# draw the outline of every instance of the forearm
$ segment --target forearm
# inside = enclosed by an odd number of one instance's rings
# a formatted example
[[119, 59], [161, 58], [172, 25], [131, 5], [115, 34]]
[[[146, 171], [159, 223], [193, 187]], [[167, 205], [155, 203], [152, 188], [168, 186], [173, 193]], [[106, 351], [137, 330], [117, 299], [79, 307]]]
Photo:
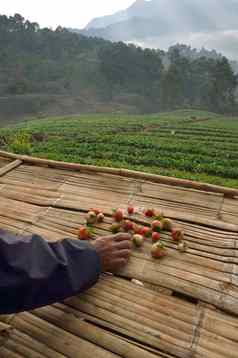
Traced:
[[84, 242], [67, 239], [53, 243], [48, 243], [40, 237], [35, 235], [25, 237], [17, 236], [6, 231], [0, 230], [0, 314], [6, 314], [29, 310], [63, 300], [68, 297], [75, 295], [91, 287], [98, 279], [100, 272], [100, 260], [96, 252], [88, 243]]

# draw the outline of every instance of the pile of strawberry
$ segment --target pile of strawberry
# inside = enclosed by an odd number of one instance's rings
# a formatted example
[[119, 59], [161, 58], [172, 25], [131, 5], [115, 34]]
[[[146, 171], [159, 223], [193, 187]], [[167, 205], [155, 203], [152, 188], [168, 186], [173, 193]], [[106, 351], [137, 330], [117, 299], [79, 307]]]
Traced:
[[105, 217], [102, 211], [98, 209], [92, 209], [87, 213], [86, 218], [86, 225], [80, 227], [78, 231], [78, 238], [81, 240], [89, 240], [93, 238], [93, 225], [97, 223], [101, 223], [104, 221]]
[[[138, 225], [137, 223], [132, 220], [128, 220], [125, 216], [133, 218], [134, 213], [136, 212], [133, 206], [128, 207], [126, 212], [121, 209], [114, 209], [112, 216], [114, 220], [109, 230], [114, 234], [122, 232], [126, 232], [132, 234], [132, 241], [135, 247], [140, 247], [144, 245], [145, 240], [151, 239], [152, 244], [151, 251], [151, 256], [154, 258], [161, 258], [167, 255], [167, 251], [165, 246], [161, 239], [161, 232], [164, 231], [170, 232], [172, 240], [177, 243], [177, 247], [180, 252], [185, 252], [187, 247], [186, 243], [184, 240], [184, 233], [182, 229], [178, 228], [172, 220], [164, 217], [162, 211], [153, 209], [142, 210], [142, 214], [147, 218], [152, 219], [150, 226], [151, 227]], [[103, 222], [105, 217], [102, 211], [97, 209], [91, 209], [86, 216], [86, 225], [79, 228], [78, 237], [82, 240], [90, 240], [93, 235], [93, 229], [92, 225]], [[138, 210], [136, 214], [140, 213]]]

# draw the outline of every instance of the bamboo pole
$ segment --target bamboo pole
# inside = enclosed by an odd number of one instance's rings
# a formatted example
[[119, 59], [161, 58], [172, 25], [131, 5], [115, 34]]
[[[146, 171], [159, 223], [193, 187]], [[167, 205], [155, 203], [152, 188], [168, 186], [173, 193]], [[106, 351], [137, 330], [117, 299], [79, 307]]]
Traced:
[[16, 159], [16, 160], [8, 164], [1, 168], [0, 169], [0, 177], [6, 174], [12, 170], [20, 166], [23, 162], [22, 160]]

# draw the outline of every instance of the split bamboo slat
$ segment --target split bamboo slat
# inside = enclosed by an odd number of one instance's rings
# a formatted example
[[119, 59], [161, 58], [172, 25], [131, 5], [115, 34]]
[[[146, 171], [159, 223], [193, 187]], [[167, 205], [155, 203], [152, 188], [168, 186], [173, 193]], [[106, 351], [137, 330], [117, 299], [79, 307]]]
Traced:
[[50, 350], [53, 350], [68, 357], [82, 357], [89, 358], [93, 357], [104, 358], [118, 358], [119, 356], [108, 351], [94, 344], [72, 334], [67, 331], [68, 330], [61, 329], [29, 313], [24, 313], [16, 316], [15, 317], [12, 323], [13, 327], [19, 331], [25, 334], [30, 336], [41, 343], [49, 347]]
[[[4, 347], [12, 348], [16, 342], [18, 346], [17, 351], [23, 351], [26, 346], [28, 350], [33, 347], [35, 351], [45, 356], [55, 358], [63, 356], [72, 357], [90, 357], [90, 354], [95, 354], [91, 357], [117, 357], [140, 358], [145, 357], [149, 358], [162, 357], [172, 357], [169, 355], [156, 355], [150, 352], [151, 348], [145, 349], [143, 345], [137, 345], [132, 342], [127, 342], [125, 338], [120, 337], [115, 334], [96, 326], [81, 319], [72, 316], [72, 309], [65, 307], [66, 312], [52, 306], [41, 309], [34, 312], [25, 314], [18, 315], [12, 323], [14, 328], [13, 333]], [[54, 356], [54, 351], [60, 354]], [[15, 333], [17, 328], [17, 334]]]
[[217, 219], [217, 212], [221, 206], [223, 200], [223, 196], [221, 193], [219, 194], [203, 192], [196, 190], [188, 190], [184, 188], [179, 188], [151, 183], [144, 183], [141, 185], [141, 189], [137, 196], [137, 200], [141, 206], [155, 205], [156, 206], [162, 206], [172, 211], [172, 210], [176, 212], [180, 211], [186, 214], [193, 213], [199, 216], [204, 216], [210, 218]]
[[38, 206], [15, 200], [5, 198], [0, 195], [0, 228], [12, 231], [19, 234], [25, 231], [27, 227], [32, 225], [32, 223], [36, 221], [38, 217], [44, 213], [47, 209]]
[[9, 338], [3, 346], [3, 350], [13, 351], [26, 357], [89, 357], [92, 353], [96, 357], [124, 357], [133, 358], [178, 357], [237, 358], [238, 340], [237, 332], [238, 322], [236, 318], [209, 308], [201, 304], [196, 305], [177, 298], [163, 295], [114, 277], [100, 279], [99, 283], [85, 294], [69, 299], [64, 303], [42, 308], [29, 313], [17, 314], [11, 322], [12, 330]]
[[[96, 357], [153, 358], [157, 357], [168, 358], [238, 358], [238, 344], [238, 190], [197, 183], [124, 170], [55, 162], [0, 152], [0, 227], [24, 234], [36, 233], [51, 241], [67, 238], [77, 239], [77, 231], [80, 224], [84, 224], [85, 212], [92, 207], [102, 208], [106, 213], [105, 223], [95, 226], [95, 235], [109, 235], [112, 221], [111, 209], [115, 207], [126, 208], [129, 203], [137, 207], [154, 207], [162, 209], [166, 216], [172, 218], [185, 232], [188, 249], [184, 254], [179, 253], [167, 233], [161, 234], [168, 251], [168, 256], [160, 261], [153, 260], [150, 256], [150, 244], [147, 242], [142, 249], [134, 249], [128, 265], [114, 276], [103, 275], [99, 282], [85, 294], [69, 299], [65, 303], [39, 309], [30, 313], [17, 314], [8, 318], [0, 316], [0, 358], [62, 358], [66, 357], [79, 358]], [[140, 215], [135, 215], [135, 221], [144, 225], [149, 225], [149, 221]], [[141, 280], [141, 286], [134, 285], [133, 279]], [[5, 164], [1, 169], [1, 157]]]
[[232, 199], [226, 198], [225, 197], [221, 212], [221, 219], [224, 221], [236, 224], [238, 223], [238, 196]]
[[[47, 357], [48, 358], [65, 358], [66, 356], [60, 353], [55, 350], [48, 347], [47, 345], [40, 342], [37, 337], [32, 338], [30, 334], [29, 335], [25, 334], [18, 330], [14, 328], [9, 339], [6, 342], [3, 347], [3, 353], [4, 351], [3, 358], [12, 357], [12, 352], [18, 354], [22, 357], [41, 358]], [[6, 354], [5, 352], [6, 349]]]
[[[103, 279], [93, 288], [84, 295], [67, 300], [66, 304], [75, 310], [81, 312], [86, 313], [89, 321], [91, 316], [97, 318], [102, 326], [108, 327], [109, 322], [115, 331], [122, 331], [126, 328], [129, 337], [145, 342], [152, 347], [159, 349], [179, 357], [230, 357], [237, 358], [238, 340], [237, 330], [238, 326], [238, 320], [235, 318], [202, 305], [195, 305], [176, 298], [154, 293], [141, 287], [135, 286], [121, 279], [112, 278]], [[40, 312], [41, 317], [51, 316], [51, 314], [43, 315]]]

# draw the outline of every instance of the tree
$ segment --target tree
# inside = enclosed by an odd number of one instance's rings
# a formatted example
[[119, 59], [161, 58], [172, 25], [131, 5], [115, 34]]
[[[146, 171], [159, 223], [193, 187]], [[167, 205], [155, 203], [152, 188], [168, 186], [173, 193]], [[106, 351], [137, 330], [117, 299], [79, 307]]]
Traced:
[[[126, 98], [126, 104], [130, 104], [130, 99], [134, 97], [137, 106], [144, 109], [153, 110], [180, 108], [195, 106], [199, 108], [223, 112], [232, 110], [235, 103], [235, 92], [237, 84], [237, 79], [233, 72], [227, 59], [212, 51], [192, 49], [188, 46], [179, 44], [170, 48], [168, 52], [158, 50], [146, 49], [130, 44], [128, 45], [122, 42], [114, 43], [97, 38], [89, 38], [71, 32], [59, 25], [55, 31], [47, 28], [41, 29], [38, 24], [24, 19], [19, 13], [9, 17], [0, 14], [0, 89], [1, 95], [10, 94], [46, 93], [55, 94], [81, 95], [92, 96], [91, 101], [113, 101], [119, 98]], [[206, 57], [201, 57], [202, 53]]]
[[235, 101], [234, 93], [237, 85], [237, 78], [234, 74], [228, 61], [224, 56], [222, 59], [217, 61], [212, 69], [211, 84], [210, 92], [209, 93], [211, 105], [214, 110], [218, 112], [225, 112], [230, 109], [234, 107]]

